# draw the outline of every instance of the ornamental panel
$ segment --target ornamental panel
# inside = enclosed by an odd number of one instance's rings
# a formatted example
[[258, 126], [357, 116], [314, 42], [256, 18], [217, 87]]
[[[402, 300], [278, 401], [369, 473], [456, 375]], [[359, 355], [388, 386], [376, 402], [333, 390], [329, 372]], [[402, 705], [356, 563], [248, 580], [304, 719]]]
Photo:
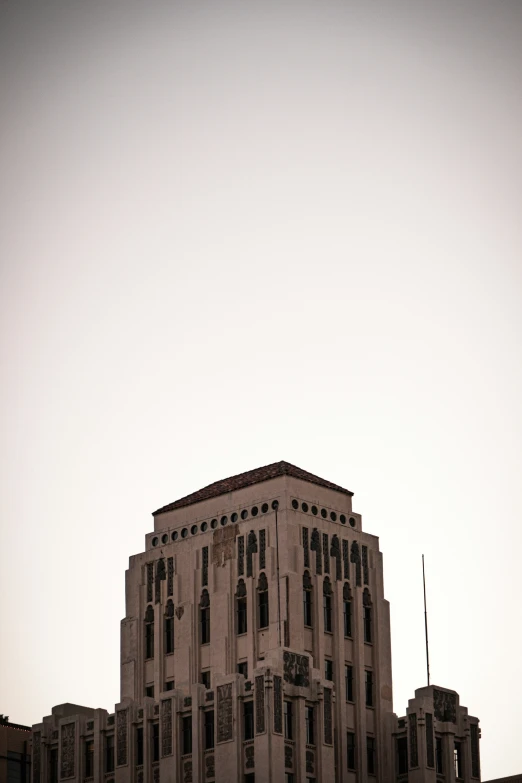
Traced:
[[217, 737], [217, 743], [228, 741], [233, 739], [233, 716], [232, 693], [232, 682], [217, 686], [217, 720], [218, 724]]
[[425, 718], [426, 743], [427, 759], [427, 767], [435, 767], [434, 754], [434, 743], [433, 720], [433, 715], [430, 713], [426, 713]]
[[324, 740], [325, 744], [333, 744], [332, 710], [332, 692], [330, 688], [324, 688]]
[[161, 716], [162, 738], [162, 755], [163, 757], [171, 755], [173, 751], [172, 726], [172, 699], [164, 699], [161, 703]]
[[309, 676], [309, 658], [305, 655], [301, 655], [285, 650], [283, 655], [284, 669], [283, 673], [285, 682], [302, 687], [308, 687], [310, 683]]
[[274, 728], [274, 732], [282, 734], [283, 732], [283, 692], [282, 679], [279, 675], [274, 675]]
[[264, 675], [255, 676], [255, 698], [256, 720], [256, 733], [259, 734], [264, 733], [265, 729], [265, 698]]
[[410, 760], [410, 765], [412, 768], [418, 766], [418, 755], [417, 732], [417, 728], [416, 713], [409, 714], [409, 730]]
[[434, 713], [435, 719], [439, 721], [456, 723], [456, 694], [455, 694], [435, 689], [433, 691]]
[[122, 709], [117, 712], [117, 739], [116, 737], [117, 745], [117, 758], [116, 760], [117, 766], [123, 766], [127, 764], [127, 709]]
[[75, 776], [75, 723], [73, 722], [61, 726], [61, 762], [60, 777], [63, 779]]

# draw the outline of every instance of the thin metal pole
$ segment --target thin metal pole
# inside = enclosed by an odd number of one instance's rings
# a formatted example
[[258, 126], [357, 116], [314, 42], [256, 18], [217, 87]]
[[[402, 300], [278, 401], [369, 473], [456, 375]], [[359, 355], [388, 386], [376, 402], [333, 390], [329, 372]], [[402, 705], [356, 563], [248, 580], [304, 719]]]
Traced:
[[278, 646], [281, 647], [281, 622], [280, 599], [280, 580], [279, 557], [279, 552], [278, 529], [278, 520], [277, 505], [275, 509], [276, 546], [276, 555], [277, 577], [277, 593], [278, 599], [277, 603], [278, 611]]
[[424, 555], [422, 555], [423, 580], [424, 600], [424, 607], [425, 629], [426, 654], [427, 672], [427, 681], [428, 687], [430, 684], [430, 677], [429, 656], [428, 633], [427, 613], [426, 596], [425, 568], [424, 563]]

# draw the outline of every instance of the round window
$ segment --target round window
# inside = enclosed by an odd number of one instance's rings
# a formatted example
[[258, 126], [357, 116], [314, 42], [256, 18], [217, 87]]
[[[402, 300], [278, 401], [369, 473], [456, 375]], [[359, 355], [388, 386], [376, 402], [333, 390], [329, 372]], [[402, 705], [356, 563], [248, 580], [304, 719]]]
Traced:
[[161, 539], [163, 544], [166, 544], [168, 541], [168, 534], [163, 534]]
[[228, 521], [228, 517], [226, 516], [222, 516], [220, 522], [222, 526], [224, 526], [226, 525]]
[[151, 542], [153, 547], [156, 547], [158, 544], [158, 537], [154, 536]]
[[203, 522], [200, 527], [201, 532], [205, 532], [207, 530], [208, 526], [207, 522]]
[[317, 506], [313, 505], [312, 504], [311, 510], [314, 515], [317, 515], [318, 511], [318, 510]]
[[309, 508], [307, 503], [305, 502], [303, 502], [301, 506], [303, 512], [307, 513]]
[[331, 511], [333, 512], [330, 513], [330, 517], [332, 521], [336, 521], [337, 520], [337, 516], [336, 512]]
[[238, 515], [235, 511], [231, 516], [231, 521], [232, 523], [236, 523], [238, 520]]
[[186, 538], [188, 534], [188, 530], [187, 528], [183, 528], [181, 531], [181, 536], [182, 538]]
[[251, 512], [252, 516], [257, 516], [258, 512], [258, 508], [259, 507], [256, 506], [252, 507]]
[[343, 514], [341, 514], [340, 517], [340, 521], [343, 525], [346, 524], [346, 516]]
[[298, 501], [295, 499], [293, 499], [292, 502], [292, 507], [297, 510], [299, 505]]
[[354, 527], [356, 523], [354, 518], [352, 517], [350, 517], [349, 522], [352, 527]]
[[171, 536], [173, 541], [176, 541], [178, 538], [178, 531], [174, 531]]
[[323, 508], [321, 510], [321, 516], [324, 518], [328, 517], [327, 516], [327, 510]]
[[217, 519], [215, 518], [213, 519], [212, 519], [210, 524], [212, 529], [215, 529], [217, 526]]
[[277, 511], [279, 504], [278, 500], [274, 500], [272, 503], [272, 509]]
[[241, 512], [241, 519], [244, 520], [248, 517], [248, 511], [245, 509], [244, 508]]
[[262, 506], [262, 513], [267, 513], [269, 509], [269, 507], [267, 503], [264, 503]]
[[198, 532], [198, 527], [197, 525], [193, 525], [191, 528], [191, 534], [194, 535]]

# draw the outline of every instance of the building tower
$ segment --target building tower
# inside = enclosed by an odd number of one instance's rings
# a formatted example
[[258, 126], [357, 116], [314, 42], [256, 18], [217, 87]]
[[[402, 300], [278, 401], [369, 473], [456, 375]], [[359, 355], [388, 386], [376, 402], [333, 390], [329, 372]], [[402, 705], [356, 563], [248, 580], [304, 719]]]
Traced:
[[[59, 779], [113, 783], [283, 783], [425, 781], [451, 783], [456, 780], [451, 741], [447, 739], [444, 773], [436, 774], [434, 765], [424, 773], [426, 751], [422, 742], [416, 756], [418, 771], [403, 758], [406, 721], [393, 715], [389, 606], [384, 597], [382, 557], [376, 537], [362, 531], [361, 516], [352, 510], [352, 492], [285, 462], [280, 462], [214, 483], [154, 512], [154, 531], [146, 536], [145, 552], [131, 557], [126, 575], [126, 615], [121, 624], [121, 699], [113, 714], [63, 704], [33, 729], [33, 783], [54, 783]], [[420, 689], [408, 709], [411, 742], [411, 715], [423, 712], [440, 691]], [[472, 781], [470, 764], [463, 763], [461, 780]]]

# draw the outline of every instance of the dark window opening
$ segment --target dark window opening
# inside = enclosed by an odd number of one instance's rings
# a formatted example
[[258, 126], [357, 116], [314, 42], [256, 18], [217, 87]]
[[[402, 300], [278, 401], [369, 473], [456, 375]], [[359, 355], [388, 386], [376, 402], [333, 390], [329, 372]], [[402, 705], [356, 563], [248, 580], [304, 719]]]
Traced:
[[108, 735], [105, 739], [105, 772], [114, 772], [114, 735]]
[[244, 740], [254, 739], [254, 705], [253, 701], [243, 702], [243, 732]]
[[350, 638], [352, 635], [352, 620], [351, 601], [344, 601], [343, 604], [344, 633], [345, 638]]
[[407, 739], [408, 738], [405, 737], [397, 739], [398, 770], [398, 774], [406, 774], [408, 771], [408, 750]]
[[455, 775], [458, 780], [464, 778], [463, 762], [462, 743], [458, 742], [455, 742], [454, 747], [454, 757]]
[[332, 601], [331, 596], [324, 595], [323, 598], [324, 627], [324, 632], [332, 632]]
[[245, 661], [237, 664], [237, 672], [241, 675], [246, 679], [248, 679], [248, 663], [249, 662]]
[[168, 618], [164, 619], [165, 629], [165, 653], [169, 654], [174, 652], [174, 618]]
[[311, 589], [304, 589], [303, 592], [304, 618], [304, 625], [312, 628], [312, 593]]
[[182, 719], [182, 751], [184, 755], [192, 753], [192, 716], [187, 716]]
[[364, 641], [368, 643], [372, 643], [372, 612], [371, 607], [364, 607], [363, 623], [364, 629]]
[[84, 767], [85, 773], [85, 777], [94, 777], [94, 740], [89, 740], [85, 742], [85, 763]]
[[154, 685], [147, 685], [145, 689], [145, 696], [148, 697], [154, 698]]
[[329, 681], [333, 681], [333, 661], [329, 659], [325, 659], [325, 679]]
[[200, 608], [200, 624], [201, 644], [206, 644], [210, 643], [210, 607]]
[[347, 732], [347, 768], [350, 770], [356, 770], [356, 753], [355, 734], [352, 732]]
[[159, 723], [153, 723], [151, 729], [152, 727], [152, 761], [155, 762], [159, 761]]
[[306, 744], [313, 745], [315, 744], [315, 732], [314, 709], [312, 706], [306, 706], [305, 711], [305, 717], [306, 739]]
[[242, 598], [236, 598], [236, 620], [237, 634], [239, 635], [247, 633], [247, 601], [246, 596]]
[[58, 749], [51, 749], [49, 756], [49, 783], [58, 783]]
[[154, 621], [145, 623], [145, 658], [150, 659], [154, 657]]
[[263, 590], [258, 593], [259, 603], [259, 629], [265, 628], [269, 626], [269, 603], [268, 590]]
[[444, 772], [443, 767], [443, 755], [442, 738], [437, 736], [436, 741], [436, 773], [441, 774]]
[[346, 701], [351, 702], [355, 701], [354, 700], [353, 675], [353, 665], [345, 665], [345, 697]]
[[284, 701], [284, 735], [285, 739], [293, 740], [293, 718], [292, 703], [288, 701]]
[[213, 710], [204, 713], [204, 734], [205, 748], [206, 750], [214, 748], [214, 711]]
[[208, 691], [210, 689], [211, 685], [211, 676], [210, 671], [206, 670], [208, 671], [202, 671], [201, 674], [201, 682], [205, 687]]
[[136, 765], [143, 765], [144, 757], [143, 734], [143, 727], [138, 727], [136, 733]]
[[174, 681], [172, 680], [165, 682], [165, 691], [170, 691], [174, 689]]
[[366, 669], [365, 674], [365, 702], [367, 707], [372, 707], [374, 702], [373, 695], [374, 688], [373, 677], [373, 672]]
[[376, 774], [376, 743], [375, 738], [371, 737], [367, 737], [367, 768], [368, 774]]

